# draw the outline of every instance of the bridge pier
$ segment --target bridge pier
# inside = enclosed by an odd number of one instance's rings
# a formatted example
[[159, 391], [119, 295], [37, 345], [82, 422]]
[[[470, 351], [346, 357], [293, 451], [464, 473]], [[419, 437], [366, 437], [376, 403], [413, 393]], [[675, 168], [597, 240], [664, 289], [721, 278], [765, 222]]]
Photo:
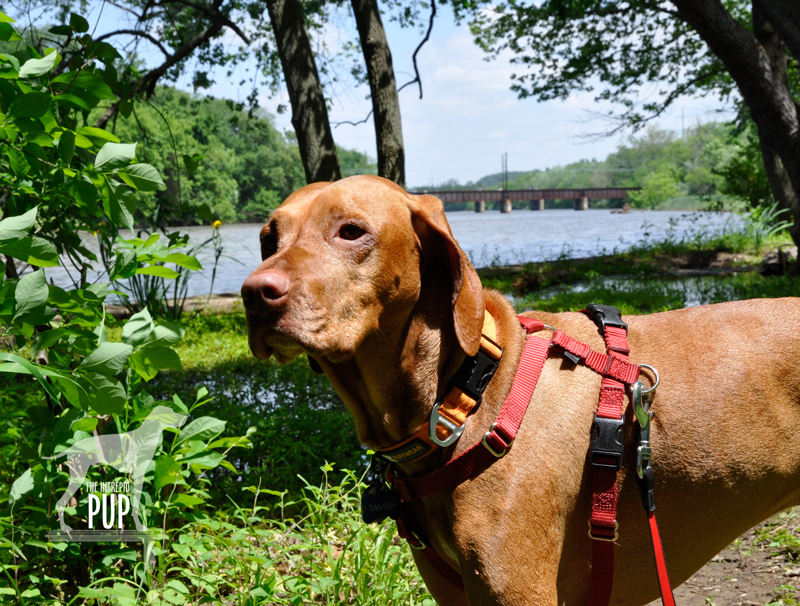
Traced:
[[485, 212], [486, 208], [486, 202], [484, 201], [476, 201], [474, 202], [475, 208], [475, 212], [477, 213], [481, 213]]
[[500, 212], [503, 213], [510, 213], [512, 210], [512, 201], [509, 199], [505, 199], [507, 200], [503, 200], [502, 199]]
[[573, 206], [574, 210], [588, 210], [589, 206], [588, 197], [574, 199]]
[[530, 211], [541, 211], [545, 210], [545, 201], [543, 198], [536, 200], [530, 200]]

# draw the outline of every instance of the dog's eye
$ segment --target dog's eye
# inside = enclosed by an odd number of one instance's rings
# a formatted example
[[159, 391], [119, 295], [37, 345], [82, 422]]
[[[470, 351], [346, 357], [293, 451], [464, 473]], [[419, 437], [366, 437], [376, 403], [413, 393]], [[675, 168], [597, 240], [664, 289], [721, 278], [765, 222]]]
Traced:
[[262, 260], [265, 260], [277, 252], [277, 245], [278, 241], [276, 229], [273, 229], [262, 234], [260, 239]]
[[344, 224], [339, 230], [338, 234], [341, 239], [351, 241], [358, 239], [366, 233], [365, 230], [358, 226], [353, 224]]

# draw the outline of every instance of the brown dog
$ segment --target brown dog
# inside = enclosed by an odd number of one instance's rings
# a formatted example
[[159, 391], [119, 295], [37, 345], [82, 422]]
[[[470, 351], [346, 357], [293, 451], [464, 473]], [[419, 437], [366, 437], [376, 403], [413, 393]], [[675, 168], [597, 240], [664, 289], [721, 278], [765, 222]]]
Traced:
[[[417, 461], [399, 465], [400, 473], [412, 476], [432, 470], [477, 442], [489, 428], [508, 394], [525, 339], [512, 307], [499, 292], [482, 289], [479, 278], [451, 234], [440, 201], [430, 196], [412, 196], [384, 178], [362, 176], [306, 186], [288, 198], [261, 231], [262, 263], [242, 286], [252, 352], [257, 356], [287, 362], [304, 352], [317, 371], [324, 371], [354, 417], [360, 441], [372, 448], [386, 448], [408, 437], [422, 426], [460, 363], [478, 349], [485, 307], [494, 316], [504, 356], [477, 412], [470, 416], [459, 442]], [[800, 502], [800, 298], [738, 302], [628, 318], [632, 362], [651, 364], [661, 373], [661, 384], [653, 402], [652, 440], [659, 522], [673, 586], [682, 582], [740, 534], [771, 515]], [[439, 604], [584, 605], [589, 603], [591, 540], [586, 536], [592, 496], [587, 454], [593, 417], [597, 408], [600, 376], [582, 365], [566, 365], [561, 355], [549, 356], [515, 443], [506, 456], [457, 488], [412, 502], [419, 528], [439, 554], [464, 577], [465, 593], [457, 592], [422, 554], [413, 554], [429, 589]], [[612, 605], [645, 604], [658, 596], [650, 538], [633, 470], [638, 434], [626, 396], [625, 455], [619, 478], [619, 523]], [[529, 314], [602, 352], [605, 346], [594, 323], [580, 313]]]

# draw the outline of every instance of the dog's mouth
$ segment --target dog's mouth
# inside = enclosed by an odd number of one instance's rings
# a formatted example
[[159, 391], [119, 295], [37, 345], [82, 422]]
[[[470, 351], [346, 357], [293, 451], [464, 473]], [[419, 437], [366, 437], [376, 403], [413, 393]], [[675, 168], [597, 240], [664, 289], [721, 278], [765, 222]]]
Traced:
[[313, 332], [297, 329], [291, 326], [275, 325], [268, 327], [254, 328], [249, 331], [249, 345], [252, 352], [258, 359], [267, 360], [273, 355], [281, 364], [290, 362], [303, 353], [318, 358], [326, 358], [332, 362], [336, 363], [344, 361], [352, 356], [353, 352], [343, 348], [337, 344], [327, 343], [327, 339], [321, 339], [319, 332]]

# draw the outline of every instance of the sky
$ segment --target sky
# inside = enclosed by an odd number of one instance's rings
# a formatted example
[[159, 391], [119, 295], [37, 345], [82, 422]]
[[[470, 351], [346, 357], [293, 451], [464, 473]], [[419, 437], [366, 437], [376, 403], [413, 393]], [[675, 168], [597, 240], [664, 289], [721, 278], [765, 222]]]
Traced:
[[[501, 155], [508, 153], [508, 171], [523, 171], [563, 165], [583, 159], [605, 159], [628, 135], [599, 139], [587, 136], [604, 130], [604, 122], [590, 119], [595, 113], [607, 111], [613, 106], [596, 103], [593, 93], [573, 94], [568, 99], [539, 102], [533, 99], [520, 100], [510, 88], [513, 67], [505, 57], [487, 63], [484, 52], [474, 44], [467, 25], [456, 25], [449, 6], [439, 7], [431, 38], [418, 54], [417, 60], [423, 85], [423, 98], [419, 99], [419, 90], [415, 84], [399, 92], [406, 157], [406, 184], [411, 187], [434, 185], [453, 179], [465, 184], [501, 170]], [[700, 122], [731, 119], [732, 113], [718, 113], [725, 109], [715, 98], [679, 99], [671, 109], [657, 121], [658, 126], [678, 132]], [[331, 123], [364, 120], [371, 108], [368, 85], [357, 86], [345, 76], [341, 82], [325, 89], [333, 102], [329, 116]], [[404, 28], [384, 19], [398, 85], [413, 79], [412, 55], [424, 34], [415, 28]], [[355, 126], [342, 124], [332, 129], [337, 145], [362, 151], [374, 159], [377, 155], [372, 117], [366, 123]], [[206, 93], [243, 102], [251, 90], [249, 86], [238, 87], [239, 75], [228, 78], [221, 72], [214, 76], [216, 82]], [[327, 26], [321, 36], [331, 48], [347, 37], [346, 28], [355, 29], [352, 19], [342, 13]], [[289, 106], [288, 95], [283, 91], [273, 98], [262, 95], [258, 102], [274, 115], [276, 124], [282, 130], [291, 129], [291, 113], [277, 114], [278, 104]], [[122, 27], [123, 15], [106, 4], [96, 34]], [[228, 38], [233, 49], [241, 42], [231, 34]], [[188, 79], [179, 83], [182, 88], [191, 89]], [[646, 95], [654, 95], [659, 92], [651, 89]], [[161, 56], [153, 53], [152, 62]]]

